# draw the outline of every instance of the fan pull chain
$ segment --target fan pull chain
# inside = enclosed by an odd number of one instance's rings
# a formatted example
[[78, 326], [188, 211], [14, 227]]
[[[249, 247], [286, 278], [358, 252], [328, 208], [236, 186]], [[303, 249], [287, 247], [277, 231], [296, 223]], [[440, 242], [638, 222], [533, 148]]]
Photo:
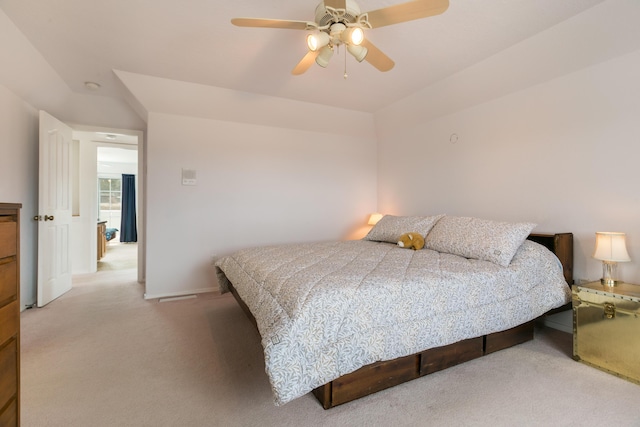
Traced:
[[347, 54], [346, 56], [347, 50], [345, 46], [344, 53], [344, 60], [345, 58], [344, 65], [344, 77], [345, 81], [348, 77], [347, 70]]

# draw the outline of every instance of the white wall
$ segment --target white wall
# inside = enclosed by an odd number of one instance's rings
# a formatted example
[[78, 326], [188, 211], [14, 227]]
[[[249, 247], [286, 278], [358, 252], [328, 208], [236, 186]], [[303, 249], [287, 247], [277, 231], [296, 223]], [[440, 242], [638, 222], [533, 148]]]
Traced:
[[[148, 117], [146, 138], [144, 142], [146, 157], [146, 194], [141, 207], [147, 225], [141, 230], [146, 236], [146, 298], [152, 298], [217, 290], [217, 282], [213, 276], [212, 256], [220, 256], [242, 247], [289, 242], [362, 237], [367, 232], [366, 219], [376, 207], [376, 142], [373, 119], [371, 114], [214, 87], [118, 71], [117, 75], [130, 93], [132, 102], [141, 116]], [[197, 186], [181, 186], [182, 168], [196, 170]]]
[[31, 219], [37, 213], [38, 163], [38, 112], [0, 84], [0, 202], [15, 203], [22, 203], [20, 234], [21, 259], [20, 264], [20, 277], [21, 281], [20, 292], [20, 308], [35, 301], [36, 297], [37, 235], [37, 223]]
[[[277, 243], [358, 237], [369, 213], [376, 207], [375, 192], [376, 163], [375, 142], [371, 137], [359, 137], [190, 117], [150, 112], [148, 125], [147, 166], [148, 204], [146, 297], [150, 298], [213, 290], [217, 285], [212, 276], [211, 255], [222, 255], [243, 247]], [[197, 186], [181, 186], [181, 168], [197, 170]]]
[[[638, 190], [640, 147], [640, 38], [638, 22], [640, 3], [623, 1], [607, 3], [550, 30], [556, 37], [545, 32], [468, 70], [395, 105], [376, 115], [379, 135], [378, 199], [380, 211], [399, 214], [436, 213], [477, 216], [491, 219], [537, 222], [539, 232], [574, 232], [575, 248], [574, 278], [579, 279], [598, 279], [601, 275], [601, 262], [591, 259], [596, 231], [621, 231], [627, 233], [627, 243], [632, 262], [620, 265], [621, 279], [640, 284], [640, 199]], [[579, 44], [568, 49], [589, 49], [580, 43], [592, 40], [594, 28], [601, 30], [609, 26], [617, 38], [610, 36], [609, 44], [620, 49], [602, 49], [602, 55], [577, 55], [570, 64], [565, 56], [558, 56], [558, 64], [548, 63], [546, 46], [564, 44], [565, 38]], [[519, 76], [520, 67], [504, 68], [508, 61], [527, 56], [529, 64], [540, 63], [539, 67]], [[479, 93], [488, 85], [499, 89], [470, 97], [459, 88], [474, 88], [480, 84]], [[539, 76], [543, 68], [546, 79], [542, 82], [530, 75]], [[457, 143], [449, 142], [453, 133], [458, 136]], [[629, 29], [629, 20], [634, 21], [634, 30]], [[421, 121], [417, 112], [426, 112]], [[612, 58], [611, 51], [619, 53]]]
[[98, 215], [97, 208], [97, 191], [96, 187], [97, 165], [97, 144], [91, 140], [91, 134], [87, 132], [74, 132], [73, 137], [79, 144], [79, 163], [73, 167], [78, 167], [79, 187], [79, 213], [72, 218], [71, 254], [72, 260], [72, 271], [73, 275], [80, 274], [95, 273], [97, 269], [97, 235], [96, 231]]

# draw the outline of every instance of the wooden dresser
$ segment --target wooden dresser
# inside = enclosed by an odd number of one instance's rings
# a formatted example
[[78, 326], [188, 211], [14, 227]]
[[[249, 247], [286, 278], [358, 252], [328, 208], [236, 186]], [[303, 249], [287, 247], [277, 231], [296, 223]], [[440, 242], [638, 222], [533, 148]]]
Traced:
[[98, 261], [103, 257], [106, 252], [106, 225], [107, 221], [99, 221], [97, 224], [97, 259]]
[[19, 274], [20, 267], [19, 256], [19, 233], [20, 227], [19, 220], [20, 204], [0, 203], [0, 426], [19, 426], [20, 405], [19, 407], [20, 353], [19, 324], [20, 317]]

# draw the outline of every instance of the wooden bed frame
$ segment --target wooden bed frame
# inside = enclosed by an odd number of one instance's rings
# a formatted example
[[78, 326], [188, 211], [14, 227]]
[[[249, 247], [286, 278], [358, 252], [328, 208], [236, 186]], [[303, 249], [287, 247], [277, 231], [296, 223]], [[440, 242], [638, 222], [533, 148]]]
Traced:
[[[313, 393], [324, 408], [328, 409], [417, 378], [533, 339], [535, 321], [531, 321], [508, 330], [465, 340], [446, 346], [434, 348], [418, 353], [388, 361], [377, 362], [363, 367], [353, 372], [340, 377], [315, 389]], [[573, 233], [559, 233], [557, 234], [532, 234], [527, 238], [543, 245], [556, 254], [563, 266], [565, 279], [569, 285], [573, 284]], [[233, 286], [229, 283], [229, 289], [251, 321], [257, 326], [256, 320]], [[551, 311], [554, 312], [570, 308], [570, 304]]]

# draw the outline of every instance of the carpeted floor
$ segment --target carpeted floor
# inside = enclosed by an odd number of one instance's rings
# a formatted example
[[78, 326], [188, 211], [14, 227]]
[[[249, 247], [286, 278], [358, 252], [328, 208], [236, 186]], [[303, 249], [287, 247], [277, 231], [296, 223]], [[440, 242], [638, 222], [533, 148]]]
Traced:
[[137, 267], [137, 243], [122, 243], [113, 239], [112, 241], [107, 242], [107, 248], [104, 256], [97, 263], [97, 271], [114, 270], [123, 270]]
[[280, 408], [273, 405], [268, 380], [265, 374], [259, 335], [230, 295], [204, 294], [197, 298], [169, 302], [147, 301], [142, 298], [143, 286], [135, 282], [136, 269], [103, 271], [74, 279], [74, 289], [43, 308], [27, 310], [22, 315], [22, 426], [93, 426], [512, 426], [640, 426], [640, 386], [571, 360], [571, 335], [548, 328], [537, 329], [535, 340], [381, 392], [325, 412], [310, 393]]

